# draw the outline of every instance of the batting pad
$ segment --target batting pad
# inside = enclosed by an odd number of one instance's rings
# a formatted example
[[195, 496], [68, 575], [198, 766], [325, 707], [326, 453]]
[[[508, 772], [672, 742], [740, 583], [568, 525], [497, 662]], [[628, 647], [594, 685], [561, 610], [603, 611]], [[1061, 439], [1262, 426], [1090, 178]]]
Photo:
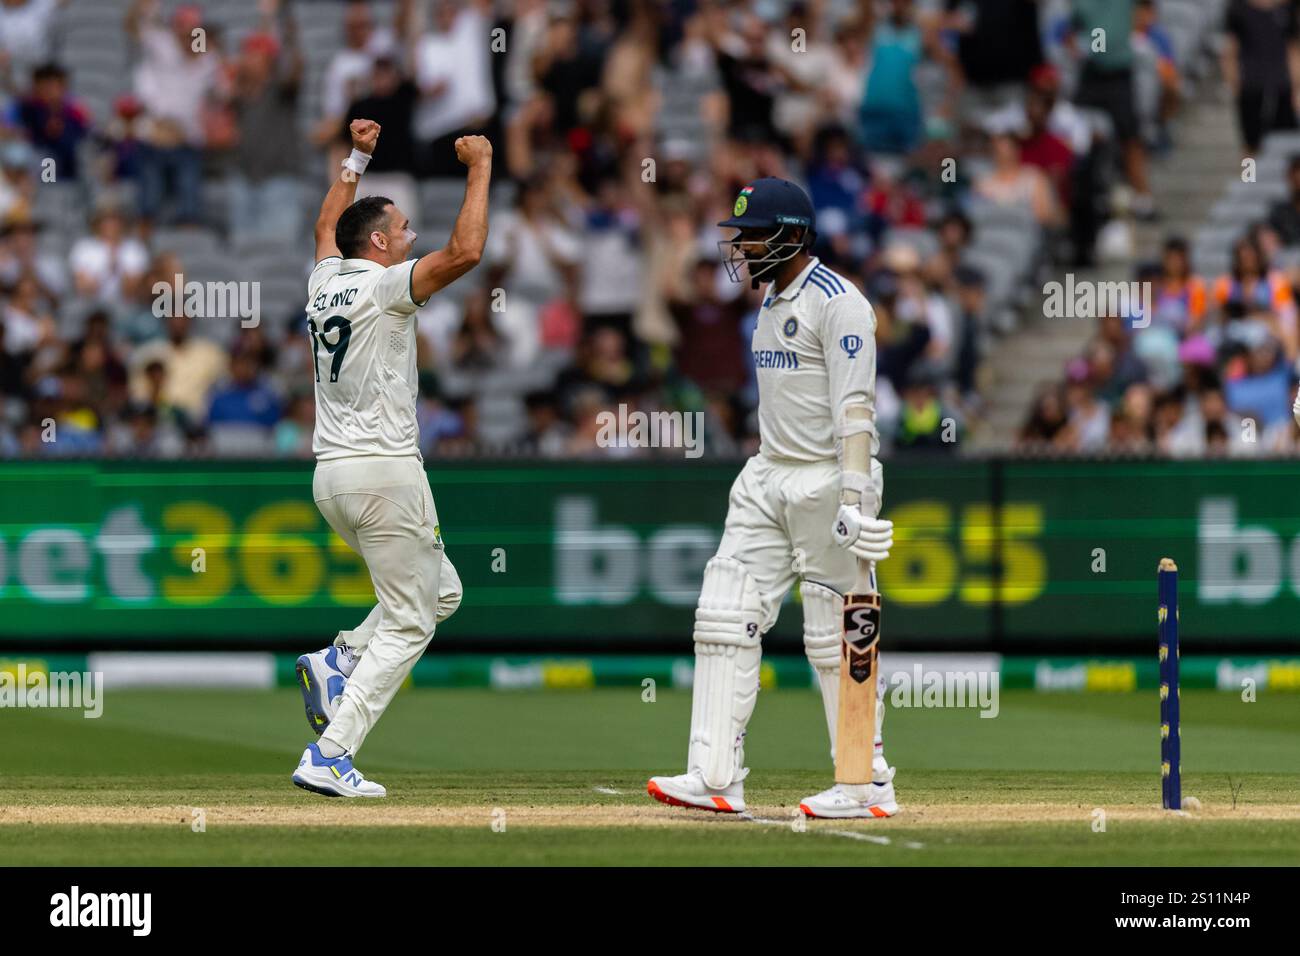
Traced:
[[754, 580], [740, 562], [730, 557], [713, 557], [706, 567], [695, 622], [695, 666], [690, 747], [688, 768], [700, 771], [707, 786], [719, 790], [731, 784], [743, 771], [743, 732], [753, 711], [759, 686], [762, 623], [765, 617], [762, 597]]

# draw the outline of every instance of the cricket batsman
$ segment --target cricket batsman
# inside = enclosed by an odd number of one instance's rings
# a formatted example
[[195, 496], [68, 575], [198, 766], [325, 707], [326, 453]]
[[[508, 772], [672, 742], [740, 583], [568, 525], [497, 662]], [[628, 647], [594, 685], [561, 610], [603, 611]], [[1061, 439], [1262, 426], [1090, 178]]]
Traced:
[[[818, 678], [834, 756], [837, 726], [843, 599], [854, 583], [858, 560], [882, 562], [892, 546], [892, 523], [878, 517], [883, 488], [875, 420], [875, 315], [858, 288], [810, 255], [816, 232], [812, 202], [799, 186], [779, 178], [762, 178], [741, 189], [731, 216], [717, 225], [739, 229], [734, 239], [718, 242], [731, 281], [740, 281], [743, 267], [754, 287], [768, 283], [752, 342], [759, 392], [760, 447], [732, 485], [722, 543], [706, 567], [694, 621], [695, 671], [687, 772], [649, 779], [649, 795], [665, 803], [731, 813], [744, 812], [744, 737], [758, 694], [762, 635], [775, 623], [782, 601], [797, 577], [802, 581], [803, 645]], [[892, 769], [885, 760], [881, 733], [884, 691], [877, 694], [871, 784], [862, 786], [836, 785], [800, 802], [806, 815], [822, 817], [888, 817], [897, 812]], [[843, 461], [869, 461], [869, 472], [845, 470]], [[858, 505], [867, 490], [876, 505], [869, 516]]]
[[353, 150], [324, 199], [315, 228], [317, 262], [308, 280], [307, 322], [315, 368], [314, 501], [329, 525], [365, 561], [379, 602], [357, 628], [339, 633], [331, 646], [299, 658], [296, 669], [309, 723], [320, 739], [308, 744], [291, 779], [296, 786], [328, 796], [383, 797], [387, 791], [354, 768], [351, 761], [430, 641], [436, 624], [451, 616], [461, 601], [461, 581], [445, 554], [438, 519], [419, 448], [417, 420], [416, 312], [433, 294], [475, 268], [487, 239], [492, 147], [483, 136], [466, 136], [455, 141], [456, 156], [468, 169], [464, 200], [447, 245], [418, 259], [409, 258], [416, 238], [405, 212], [380, 195], [354, 202], [356, 190], [377, 144], [381, 126], [361, 118], [350, 124]]

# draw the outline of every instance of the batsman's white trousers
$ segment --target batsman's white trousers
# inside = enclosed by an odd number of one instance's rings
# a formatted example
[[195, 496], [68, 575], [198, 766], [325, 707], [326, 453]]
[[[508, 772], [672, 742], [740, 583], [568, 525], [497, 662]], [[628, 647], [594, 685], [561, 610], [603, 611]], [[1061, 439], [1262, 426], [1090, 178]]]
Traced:
[[[782, 600], [797, 579], [817, 582], [841, 594], [851, 592], [857, 571], [857, 558], [832, 540], [832, 530], [840, 502], [840, 464], [836, 461], [796, 462], [759, 455], [749, 459], [731, 488], [723, 536], [716, 554], [740, 560], [757, 585], [764, 602], [764, 632], [775, 622]], [[879, 463], [872, 461], [872, 478], [878, 513], [883, 491], [883, 478]]]
[[337, 712], [322, 738], [355, 755], [431, 640], [437, 622], [451, 615], [461, 600], [461, 582], [444, 552], [435, 506], [422, 462], [416, 457], [363, 456], [319, 462], [316, 468], [312, 492], [318, 508], [332, 529], [366, 562], [379, 603], [355, 630], [340, 632], [335, 643], [345, 643], [360, 652], [357, 666], [347, 681]]

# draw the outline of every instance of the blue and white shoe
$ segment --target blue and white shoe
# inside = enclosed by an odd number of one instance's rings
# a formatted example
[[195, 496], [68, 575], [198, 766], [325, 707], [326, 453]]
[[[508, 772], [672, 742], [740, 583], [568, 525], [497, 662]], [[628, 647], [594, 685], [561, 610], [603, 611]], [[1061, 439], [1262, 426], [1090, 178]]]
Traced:
[[299, 787], [328, 797], [386, 797], [386, 789], [380, 784], [365, 779], [361, 772], [354, 768], [347, 754], [336, 758], [328, 758], [321, 754], [318, 743], [314, 742], [308, 745], [292, 778], [292, 782]]
[[337, 710], [337, 699], [343, 692], [347, 677], [339, 670], [338, 647], [331, 645], [325, 649], [298, 657], [296, 664], [297, 679], [303, 698], [308, 722], [313, 732], [319, 736], [327, 729]]

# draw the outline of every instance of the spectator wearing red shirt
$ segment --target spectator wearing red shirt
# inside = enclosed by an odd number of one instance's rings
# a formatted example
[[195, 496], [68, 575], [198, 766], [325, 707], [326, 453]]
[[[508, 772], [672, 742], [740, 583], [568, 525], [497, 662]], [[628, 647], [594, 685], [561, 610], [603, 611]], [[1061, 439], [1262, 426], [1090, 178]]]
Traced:
[[1048, 124], [1052, 105], [1051, 98], [1038, 89], [1030, 89], [1026, 96], [1025, 107], [1027, 130], [1021, 144], [1021, 158], [1024, 163], [1041, 169], [1048, 176], [1056, 190], [1063, 210], [1071, 208], [1071, 181], [1075, 160], [1074, 153], [1064, 140], [1051, 131]]

